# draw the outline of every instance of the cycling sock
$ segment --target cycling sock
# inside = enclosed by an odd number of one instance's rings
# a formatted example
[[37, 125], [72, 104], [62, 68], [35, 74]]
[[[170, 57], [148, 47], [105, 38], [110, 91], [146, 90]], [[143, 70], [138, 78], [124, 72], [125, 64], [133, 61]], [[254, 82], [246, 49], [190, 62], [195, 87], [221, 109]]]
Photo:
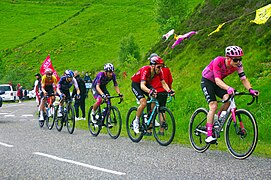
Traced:
[[221, 111], [218, 111], [217, 116], [220, 117]]
[[207, 136], [212, 136], [212, 130], [213, 124], [211, 123], [206, 123], [207, 132]]

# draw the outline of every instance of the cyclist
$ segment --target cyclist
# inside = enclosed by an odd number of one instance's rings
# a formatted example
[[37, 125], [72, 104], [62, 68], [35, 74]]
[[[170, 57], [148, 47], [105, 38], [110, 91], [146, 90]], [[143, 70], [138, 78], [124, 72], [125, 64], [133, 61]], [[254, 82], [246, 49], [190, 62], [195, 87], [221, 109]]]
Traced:
[[[258, 91], [253, 89], [250, 83], [246, 77], [243, 69], [242, 62], [243, 51], [240, 47], [236, 46], [228, 46], [225, 50], [225, 57], [219, 56], [212, 60], [209, 65], [205, 67], [205, 68], [202, 72], [201, 87], [204, 94], [207, 102], [209, 105], [209, 111], [207, 115], [207, 121], [206, 125], [207, 131], [207, 138], [205, 139], [206, 143], [212, 143], [216, 141], [216, 138], [212, 137], [212, 131], [214, 120], [214, 116], [217, 109], [218, 103], [217, 105], [216, 95], [224, 100], [226, 100], [230, 95], [234, 93], [234, 88], [226, 84], [223, 80], [225, 77], [231, 74], [236, 71], [237, 71], [240, 78], [244, 86], [252, 95], [256, 96], [260, 95]], [[227, 110], [229, 103], [224, 103], [221, 107], [218, 112], [218, 118], [223, 110]]]
[[111, 96], [110, 95], [106, 87], [106, 86], [112, 79], [114, 86], [115, 90], [121, 97], [123, 96], [120, 92], [117, 81], [116, 80], [116, 76], [114, 72], [114, 68], [113, 64], [109, 63], [108, 63], [104, 65], [104, 71], [99, 72], [93, 81], [92, 90], [93, 95], [96, 100], [96, 101], [93, 106], [91, 114], [91, 119], [93, 123], [97, 123], [96, 119], [95, 118], [95, 112], [102, 102], [102, 98], [103, 99], [107, 100], [107, 96]]
[[[71, 99], [70, 91], [69, 90], [73, 84], [76, 90], [76, 98], [79, 99], [80, 97], [80, 92], [77, 81], [76, 80], [74, 77], [74, 75], [73, 71], [69, 70], [67, 70], [64, 72], [64, 76], [61, 77], [58, 83], [57, 88], [57, 92], [60, 97], [60, 100], [64, 97], [67, 99]], [[64, 102], [60, 101], [58, 115], [58, 117], [61, 117], [62, 115], [62, 108], [61, 108], [63, 103]]]
[[[54, 100], [54, 96], [56, 88], [57, 83], [57, 79], [56, 78], [53, 74], [53, 73], [52, 69], [48, 68], [45, 70], [45, 74], [42, 76], [41, 81], [41, 96], [40, 111], [40, 115], [39, 120], [42, 121], [44, 120], [43, 114], [44, 110], [44, 105], [46, 100], [46, 96], [52, 96], [52, 101]], [[51, 116], [51, 114], [48, 114], [48, 116]]]
[[150, 59], [150, 65], [146, 66], [144, 66], [138, 70], [138, 72], [133, 75], [131, 79], [132, 81], [132, 90], [133, 92], [140, 104], [138, 108], [137, 109], [135, 120], [133, 122], [133, 129], [135, 133], [139, 133], [139, 120], [142, 113], [147, 104], [147, 101], [144, 95], [156, 97], [157, 94], [155, 88], [154, 90], [150, 83], [156, 76], [160, 77], [158, 79], [159, 82], [160, 80], [163, 87], [166, 91], [172, 95], [174, 95], [174, 91], [171, 90], [168, 86], [164, 80], [163, 71], [162, 73], [161, 69], [164, 65], [164, 61], [158, 56], [152, 56]]

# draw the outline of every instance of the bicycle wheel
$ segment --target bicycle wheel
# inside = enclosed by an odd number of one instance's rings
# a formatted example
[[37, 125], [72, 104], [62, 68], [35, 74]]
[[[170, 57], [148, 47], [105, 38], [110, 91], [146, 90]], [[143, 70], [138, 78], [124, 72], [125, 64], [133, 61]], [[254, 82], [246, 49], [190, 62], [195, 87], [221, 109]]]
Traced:
[[54, 118], [56, 128], [60, 133], [61, 129], [62, 131], [63, 125], [62, 117], [58, 117], [57, 115], [58, 113], [59, 107], [58, 105], [55, 109]]
[[[159, 111], [159, 115], [157, 112], [154, 116], [155, 118], [154, 117], [152, 121], [153, 127], [153, 133], [155, 138], [160, 145], [165, 146], [169, 145], [173, 140], [175, 135], [175, 122], [174, 117], [172, 113], [168, 108], [164, 107], [160, 107]], [[156, 127], [154, 124], [157, 119], [160, 124], [160, 126]]]
[[[88, 113], [88, 124], [89, 130], [92, 135], [96, 137], [100, 133], [101, 127], [101, 125], [96, 124], [98, 123], [93, 123], [91, 119], [92, 114], [91, 116], [91, 114], [93, 106], [91, 106]], [[96, 118], [96, 113], [97, 115], [99, 111], [97, 109], [95, 116]], [[97, 121], [99, 121], [98, 119]]]
[[189, 139], [192, 146], [196, 151], [202, 153], [206, 151], [210, 146], [210, 144], [208, 144], [205, 142], [206, 134], [207, 134], [206, 129], [207, 115], [208, 111], [204, 108], [198, 108], [192, 115], [190, 120], [189, 127]]
[[[240, 159], [244, 159], [250, 156], [253, 152], [256, 146], [258, 138], [258, 130], [256, 121], [253, 115], [248, 111], [244, 109], [240, 109], [236, 111], [236, 122], [235, 124], [231, 116], [227, 123], [225, 131], [225, 139], [227, 147], [229, 151], [235, 158]], [[240, 123], [241, 121], [244, 128], [240, 128]]]
[[55, 120], [55, 107], [53, 106], [51, 106], [49, 111], [50, 111], [49, 115], [51, 116], [46, 115], [48, 116], [46, 123], [48, 129], [51, 130], [53, 128]]
[[73, 106], [70, 104], [69, 104], [66, 117], [66, 124], [68, 132], [71, 134], [74, 132], [75, 126], [75, 115]]
[[116, 139], [118, 138], [121, 132], [122, 124], [122, 122], [120, 112], [117, 107], [113, 106], [111, 106], [109, 115], [106, 118], [106, 123], [107, 131], [111, 138]]
[[[139, 142], [143, 137], [143, 131], [141, 130], [140, 131], [139, 133], [135, 133], [133, 130], [133, 122], [136, 116], [137, 109], [136, 107], [132, 107], [128, 112], [126, 118], [126, 128], [129, 138], [134, 142]], [[143, 129], [141, 128], [139, 129]]]

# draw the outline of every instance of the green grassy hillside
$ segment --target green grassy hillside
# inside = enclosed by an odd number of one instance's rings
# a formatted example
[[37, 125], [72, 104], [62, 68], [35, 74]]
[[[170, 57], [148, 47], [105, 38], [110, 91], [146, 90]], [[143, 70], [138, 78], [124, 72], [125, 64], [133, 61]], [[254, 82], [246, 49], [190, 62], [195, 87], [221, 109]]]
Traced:
[[[1, 9], [0, 14], [0, 35], [2, 39], [0, 43], [0, 71], [0, 83], [11, 81], [15, 84], [19, 82], [29, 88], [32, 86], [34, 79], [33, 74], [37, 72], [45, 57], [50, 54], [55, 68], [60, 74], [66, 69], [93, 72], [90, 76], [94, 77], [96, 72], [102, 69], [103, 64], [110, 61], [116, 65], [121, 90], [125, 96], [125, 102], [117, 107], [121, 109], [123, 122], [130, 106], [135, 105], [135, 99], [130, 89], [130, 76], [138, 70], [142, 65], [147, 63], [144, 56], [152, 52], [156, 52], [162, 56], [172, 71], [174, 79], [173, 86], [176, 92], [176, 100], [168, 105], [174, 114], [177, 124], [177, 131], [174, 142], [188, 144], [188, 123], [191, 115], [195, 109], [201, 106], [208, 107], [200, 88], [201, 71], [212, 59], [219, 55], [224, 55], [224, 47], [231, 45], [238, 45], [243, 48], [245, 55], [243, 59], [246, 74], [254, 88], [260, 91], [259, 103], [248, 107], [245, 103], [251, 99], [243, 98], [236, 98], [238, 108], [246, 108], [253, 112], [258, 122], [259, 130], [259, 143], [254, 153], [271, 157], [271, 145], [268, 131], [271, 122], [268, 118], [271, 114], [269, 110], [270, 104], [269, 88], [271, 83], [270, 72], [271, 51], [270, 46], [270, 19], [266, 24], [260, 25], [249, 23], [255, 16], [255, 10], [271, 2], [260, 0], [256, 1], [238, 0], [217, 0], [193, 1], [194, 5], [190, 7], [189, 16], [177, 27], [171, 27], [182, 34], [195, 29], [199, 33], [184, 41], [173, 49], [167, 48], [170, 41], [163, 42], [159, 33], [159, 27], [156, 21], [155, 4], [152, 0], [109, 0], [93, 1], [83, 0], [79, 3], [74, 0], [65, 1], [57, 0], [24, 0], [18, 1], [2, 0], [0, 4]], [[118, 61], [118, 54], [120, 50], [120, 40], [132, 33], [139, 47], [142, 61], [128, 64]], [[236, 74], [224, 79], [228, 84], [240, 91], [244, 90]], [[209, 36], [207, 35], [216, 29], [218, 25], [227, 22], [219, 32]], [[218, 148], [222, 150], [226, 148], [221, 137]], [[86, 122], [79, 122], [76, 126], [87, 129]], [[123, 80], [121, 73], [127, 70], [128, 78]], [[94, 102], [90, 97], [87, 101], [87, 108]], [[124, 127], [121, 135], [127, 135]], [[112, 86], [108, 89], [113, 92]]]

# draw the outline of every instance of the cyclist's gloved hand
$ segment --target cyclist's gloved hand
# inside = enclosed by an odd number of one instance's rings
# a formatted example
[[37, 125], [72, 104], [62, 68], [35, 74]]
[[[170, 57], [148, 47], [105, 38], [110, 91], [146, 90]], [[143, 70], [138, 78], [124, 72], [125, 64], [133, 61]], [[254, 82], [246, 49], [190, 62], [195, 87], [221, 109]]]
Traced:
[[259, 91], [257, 90], [255, 90], [251, 88], [250, 87], [249, 92], [250, 94], [254, 96], [258, 96], [259, 95]]
[[100, 96], [104, 99], [108, 98], [107, 97], [107, 95], [103, 94]]
[[157, 93], [155, 89], [150, 89], [149, 94], [149, 96], [156, 97]]
[[234, 94], [234, 90], [235, 92], [234, 88], [230, 87], [229, 87], [227, 91], [227, 92], [229, 95]]
[[60, 99], [63, 99], [64, 98], [64, 94], [61, 94], [60, 97]]
[[122, 99], [123, 98], [123, 94], [119, 93], [119, 95]]
[[175, 95], [175, 91], [174, 90], [170, 90], [168, 91], [169, 95], [174, 96]]

